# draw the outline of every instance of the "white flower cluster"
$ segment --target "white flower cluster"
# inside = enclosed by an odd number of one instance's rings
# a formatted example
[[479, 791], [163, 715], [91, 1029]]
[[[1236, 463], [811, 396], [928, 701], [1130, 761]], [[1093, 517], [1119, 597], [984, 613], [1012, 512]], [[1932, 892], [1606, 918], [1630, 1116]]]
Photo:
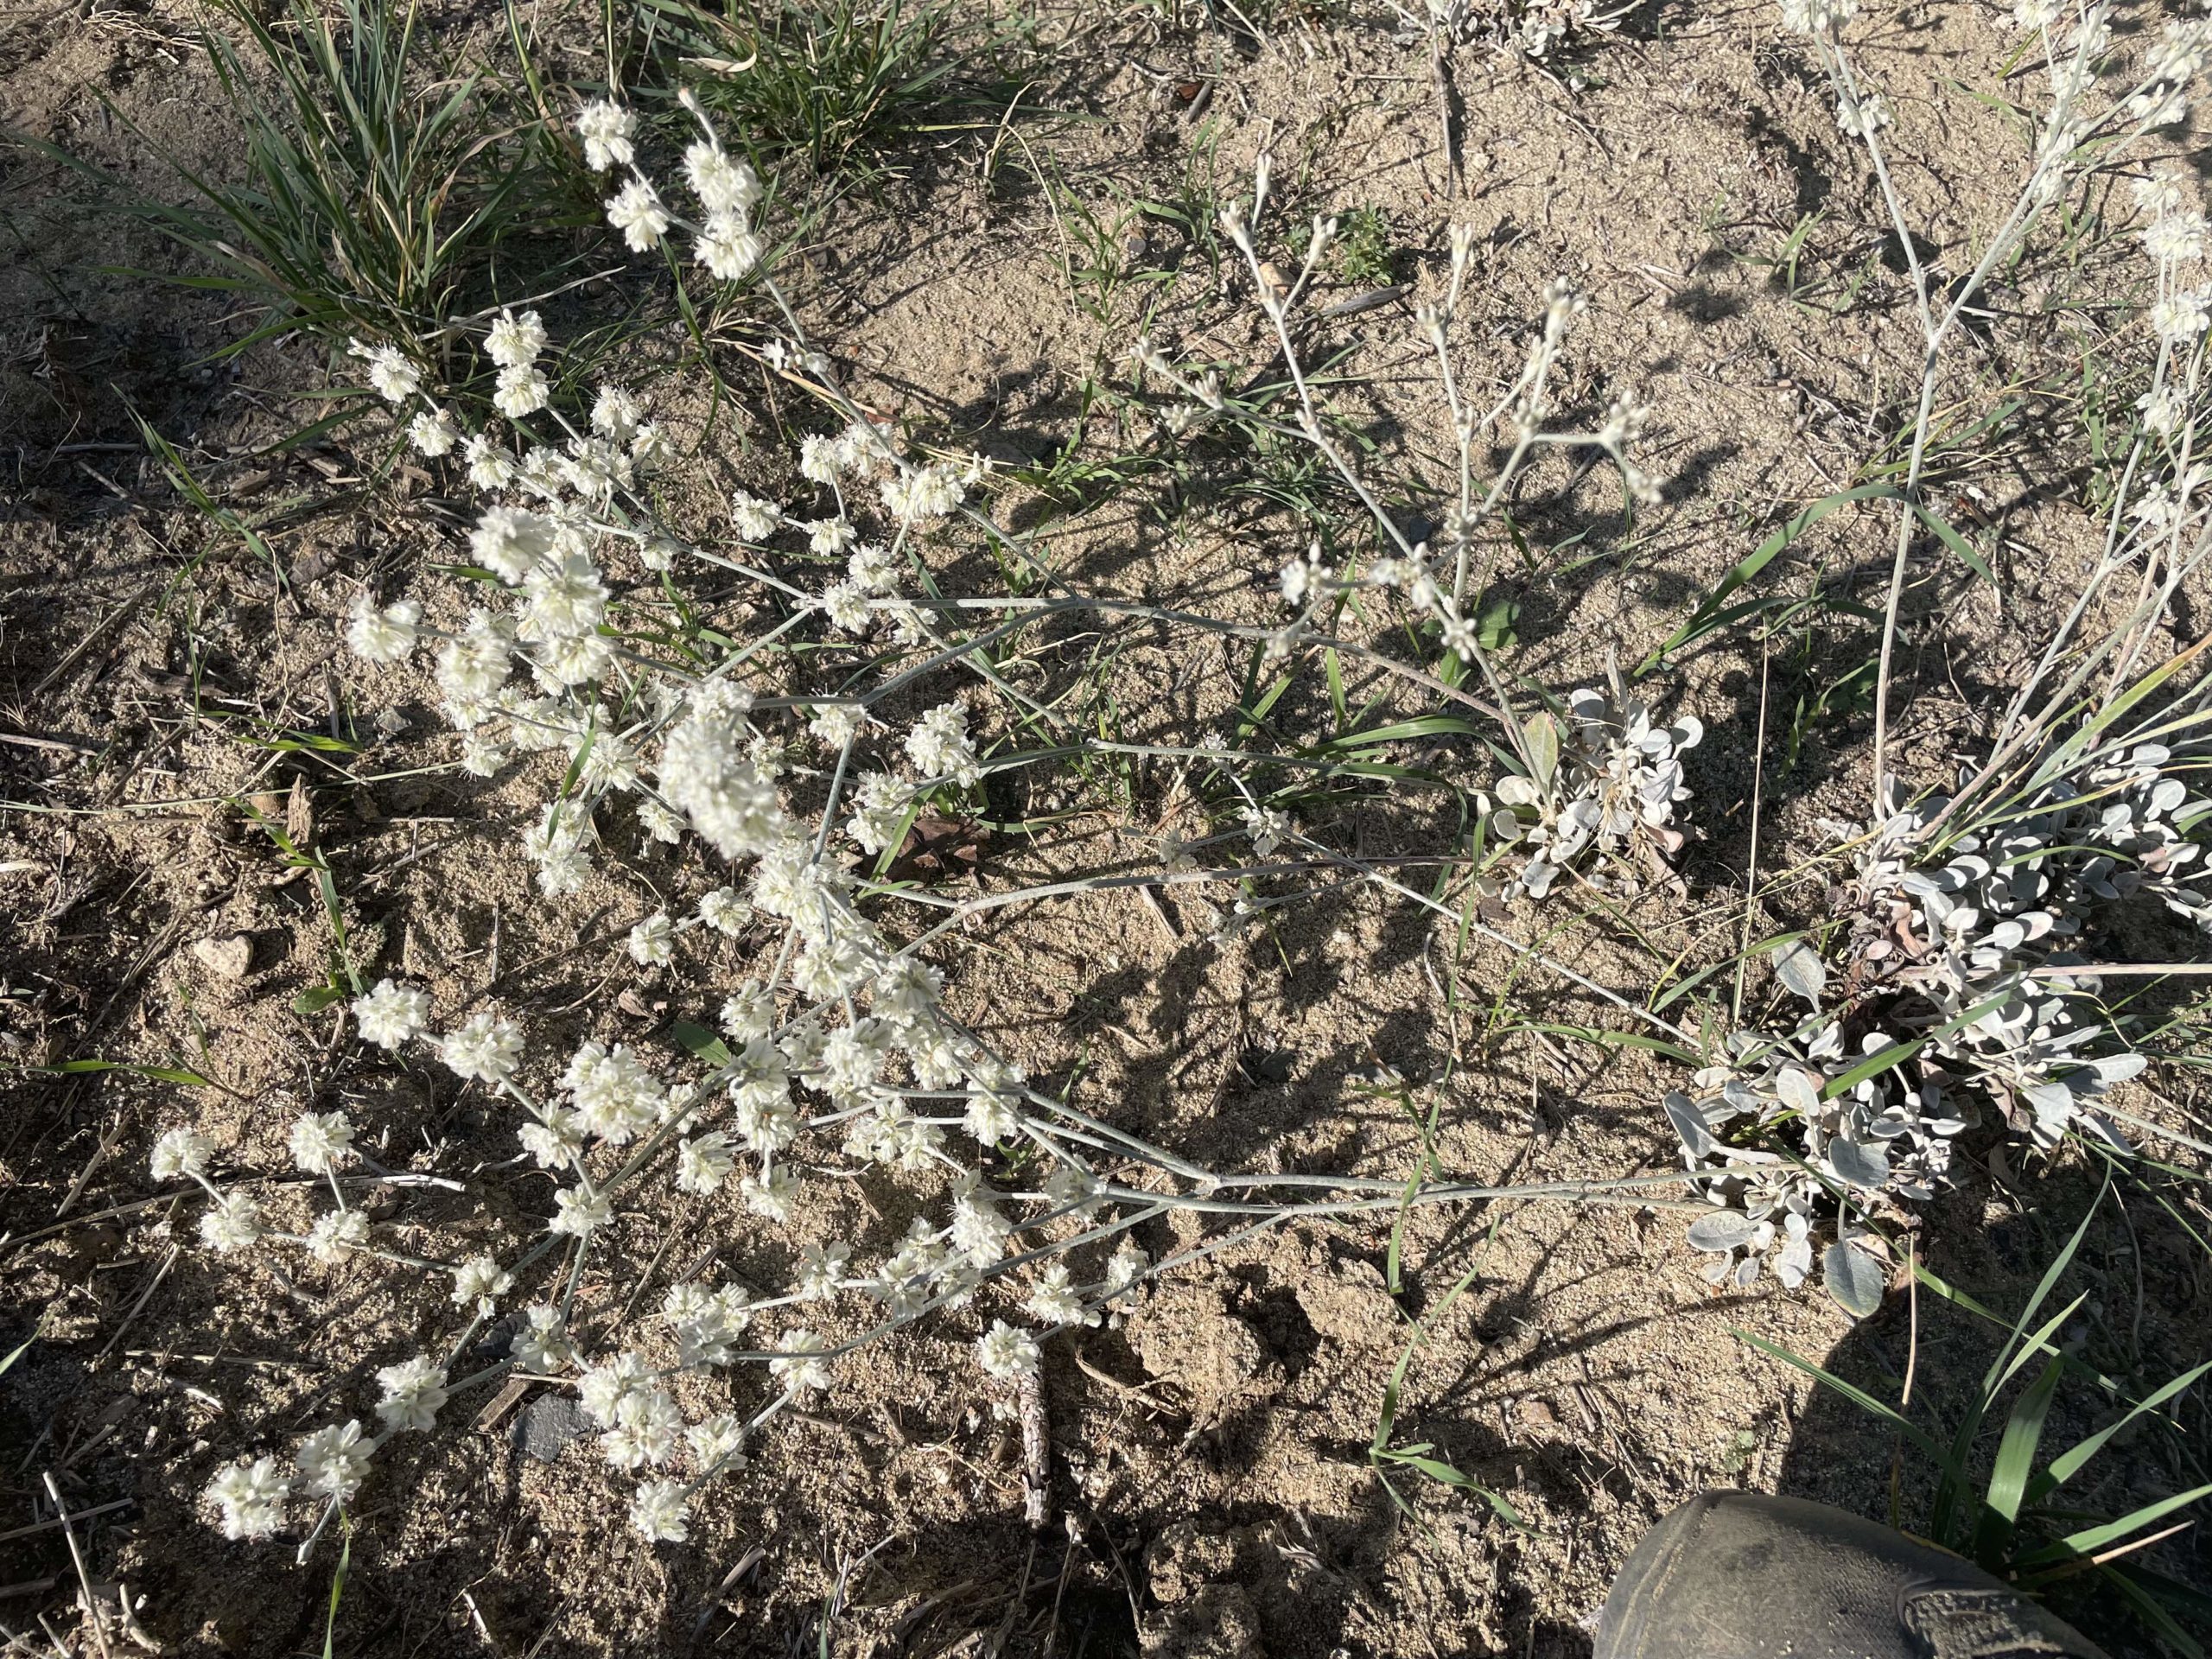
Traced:
[[[2139, 179], [2134, 190], [2144, 217], [2140, 235], [2157, 273], [2157, 289], [2148, 319], [2154, 336], [2170, 350], [2185, 353], [2196, 346], [2212, 324], [2212, 284], [2204, 268], [2207, 248], [2207, 221], [2182, 179], [2168, 173]], [[2180, 397], [2169, 383], [2156, 407], [2145, 407], [2146, 423], [2158, 436], [2172, 436], [2179, 426]]]
[[[681, 917], [657, 909], [630, 928], [627, 951], [646, 970], [674, 967], [687, 933], [780, 935], [764, 977], [746, 982], [722, 1007], [728, 1048], [702, 1077], [673, 1081], [626, 1044], [582, 1043], [561, 1063], [534, 1056], [515, 1022], [481, 1009], [442, 1031], [427, 989], [383, 978], [349, 1005], [362, 1040], [397, 1054], [416, 1051], [512, 1106], [522, 1155], [557, 1178], [543, 1230], [575, 1262], [642, 1179], [696, 1199], [725, 1190], [790, 1241], [795, 1265], [781, 1294], [680, 1283], [662, 1304], [671, 1353], [626, 1348], [594, 1361], [569, 1337], [564, 1306], [543, 1301], [505, 1316], [506, 1357], [470, 1376], [426, 1354], [379, 1371], [382, 1435], [431, 1427], [451, 1395], [509, 1369], [574, 1382], [609, 1465], [638, 1478], [630, 1518], [648, 1539], [681, 1541], [700, 1484], [741, 1464], [747, 1439], [782, 1405], [830, 1387], [846, 1348], [938, 1307], [969, 1306], [1033, 1250], [1052, 1258], [1070, 1239], [1116, 1238], [1130, 1222], [1098, 1218], [1118, 1200], [1024, 1077], [942, 1013], [940, 972], [878, 927], [831, 828], [841, 823], [864, 854], [880, 854], [932, 795], [976, 788], [988, 764], [967, 703], [951, 697], [893, 732], [848, 690], [813, 702], [805, 729], [830, 753], [837, 785], [791, 764], [782, 715], [756, 715], [766, 690], [741, 678], [749, 651], [695, 676], [626, 649], [609, 554], [627, 547], [657, 573], [680, 550], [752, 574], [751, 568], [666, 534], [638, 480], [666, 443], [628, 391], [601, 388], [587, 432], [539, 443], [521, 423], [549, 408], [550, 345], [537, 314], [502, 312], [486, 333], [508, 434], [475, 433], [460, 445], [470, 481], [490, 497], [470, 536], [470, 558], [510, 592], [510, 610], [475, 609], [454, 630], [429, 626], [418, 600], [358, 604], [345, 634], [361, 658], [390, 668], [427, 645], [465, 767], [484, 776], [542, 752], [561, 789], [522, 838], [549, 897], [575, 891], [588, 874], [604, 804], [630, 795], [648, 844], [693, 835], [744, 873]], [[899, 595], [908, 541], [963, 509], [983, 465], [903, 457], [875, 423], [851, 410], [841, 432], [805, 441], [798, 469], [835, 507], [812, 518], [742, 493], [729, 505], [734, 551], [792, 534], [811, 557], [842, 559], [845, 575], [806, 604], [829, 634], [856, 638], [888, 619], [901, 648], [943, 646], [925, 612]], [[302, 1116], [291, 1135], [296, 1161], [326, 1179], [337, 1206], [299, 1237], [274, 1230], [245, 1192], [212, 1181], [213, 1145], [188, 1128], [163, 1136], [154, 1168], [206, 1189], [201, 1233], [216, 1249], [293, 1243], [325, 1263], [364, 1252], [444, 1274], [448, 1300], [471, 1320], [449, 1352], [461, 1354], [543, 1255], [426, 1263], [382, 1248], [365, 1214], [346, 1205], [341, 1172], [359, 1158], [351, 1122], [335, 1113]], [[1013, 1381], [1036, 1370], [1048, 1331], [1122, 1309], [1152, 1266], [1124, 1236], [1085, 1283], [1065, 1259], [1050, 1260], [1014, 1298], [1039, 1325], [992, 1319], [975, 1351], [984, 1377]], [[266, 1536], [298, 1490], [337, 1504], [358, 1487], [377, 1444], [355, 1430], [341, 1448], [328, 1430], [301, 1445], [295, 1478], [268, 1459], [225, 1472], [208, 1493], [233, 1536]], [[760, 181], [709, 134], [684, 156], [685, 179], [705, 211], [694, 251], [719, 276], [757, 269]], [[923, 1210], [903, 1231], [875, 1242], [803, 1235], [806, 1175], [842, 1155], [912, 1187]], [[741, 1365], [763, 1367], [779, 1392], [753, 1416], [687, 1416], [674, 1381]], [[637, 168], [637, 124], [616, 105], [590, 105], [575, 132], [592, 168]], [[648, 246], [675, 223], [641, 172], [609, 207], [635, 245]], [[988, 1149], [1017, 1141], [1031, 1156], [1034, 1191], [994, 1192], [978, 1167]], [[375, 382], [399, 404], [423, 395], [405, 354], [364, 347]], [[829, 365], [805, 348], [772, 341], [771, 363], [827, 382]], [[746, 1334], [804, 1304], [809, 1314], [753, 1352]], [[883, 542], [868, 541], [855, 517], [880, 524]], [[862, 751], [885, 740], [873, 771]]]

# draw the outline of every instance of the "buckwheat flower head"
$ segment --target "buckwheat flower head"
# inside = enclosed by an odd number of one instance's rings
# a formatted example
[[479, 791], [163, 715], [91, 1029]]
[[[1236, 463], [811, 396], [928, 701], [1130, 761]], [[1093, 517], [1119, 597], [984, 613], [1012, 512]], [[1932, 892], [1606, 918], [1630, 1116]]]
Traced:
[[516, 1023], [487, 1012], [479, 1012], [454, 1031], [439, 1039], [440, 1058], [446, 1066], [461, 1078], [498, 1083], [512, 1075], [524, 1049], [523, 1033]]
[[[1071, 1285], [1071, 1271], [1064, 1262], [1048, 1264], [1039, 1274], [1038, 1281], [1026, 1303], [1027, 1310], [1047, 1325], [1057, 1326], [1086, 1322], [1082, 1300]], [[1089, 1322], [1096, 1323], [1096, 1315]]]
[[206, 1490], [206, 1497], [219, 1508], [223, 1534], [232, 1541], [267, 1539], [283, 1523], [283, 1506], [289, 1497], [290, 1483], [276, 1472], [274, 1459], [264, 1456], [250, 1465], [233, 1464], [217, 1473]]
[[2183, 211], [2188, 200], [2187, 188], [2179, 175], [2171, 173], [2157, 173], [2138, 178], [2133, 183], [2133, 191], [2139, 207], [2144, 213], [2155, 218]]
[[601, 1427], [611, 1427], [621, 1421], [635, 1400], [641, 1400], [656, 1389], [650, 1368], [640, 1354], [626, 1350], [588, 1369], [578, 1382], [579, 1404], [588, 1418]]
[[683, 160], [686, 181], [704, 207], [711, 213], [745, 213], [759, 205], [763, 188], [757, 175], [746, 162], [730, 157], [716, 143], [702, 139], [688, 147]]
[[365, 1438], [359, 1421], [349, 1419], [344, 1425], [327, 1427], [303, 1437], [294, 1456], [308, 1495], [345, 1503], [359, 1491], [369, 1471], [375, 1445]]
[[620, 1421], [601, 1439], [602, 1453], [613, 1467], [626, 1471], [664, 1465], [673, 1458], [680, 1442], [683, 1422], [681, 1413], [671, 1398], [657, 1386], [639, 1391], [626, 1401]]
[[601, 386], [596, 394], [591, 414], [593, 431], [613, 441], [627, 443], [642, 423], [643, 410], [635, 395], [621, 385], [609, 385]]
[[1015, 1135], [1020, 1122], [1018, 1101], [1010, 1094], [986, 1089], [970, 1096], [963, 1120], [964, 1128], [982, 1146], [991, 1147]]
[[2185, 402], [2177, 388], [2168, 385], [2144, 394], [2137, 402], [2145, 431], [2155, 436], [2171, 438], [2179, 431], [2186, 410]]
[[2142, 233], [2145, 248], [2152, 258], [2164, 264], [2186, 264], [2202, 259], [2206, 247], [2207, 223], [2202, 213], [2176, 212], [2154, 219]]
[[478, 434], [468, 436], [463, 443], [462, 451], [470, 483], [478, 489], [489, 491], [505, 487], [515, 477], [515, 467], [511, 457], [494, 445], [489, 437]]
[[481, 1253], [454, 1269], [454, 1287], [450, 1298], [454, 1305], [488, 1315], [496, 1309], [496, 1300], [512, 1287], [512, 1275], [503, 1270], [494, 1258]]
[[1142, 1276], [1151, 1265], [1149, 1257], [1144, 1250], [1125, 1237], [1107, 1264], [1104, 1278], [1105, 1289], [1109, 1296], [1118, 1296], [1130, 1289]]
[[503, 369], [523, 368], [531, 364], [547, 344], [547, 334], [538, 313], [533, 309], [517, 317], [511, 309], [504, 309], [487, 331], [485, 350], [494, 364]]
[[582, 1237], [612, 1217], [611, 1202], [602, 1194], [586, 1192], [581, 1186], [559, 1189], [556, 1195], [556, 1216], [546, 1224], [549, 1232]]
[[152, 1178], [157, 1181], [169, 1181], [181, 1177], [201, 1178], [205, 1176], [213, 1149], [213, 1143], [191, 1127], [176, 1127], [163, 1133], [156, 1141], [149, 1161]]
[[567, 1334], [565, 1322], [557, 1308], [547, 1304], [533, 1304], [524, 1311], [524, 1324], [511, 1339], [509, 1356], [520, 1369], [542, 1374], [561, 1371], [574, 1357], [574, 1351]]
[[668, 804], [685, 812], [698, 832], [726, 858], [766, 852], [785, 835], [786, 821], [774, 788], [747, 754], [741, 722], [712, 709], [695, 705], [694, 711], [671, 731], [664, 746], [658, 773]]
[[587, 816], [571, 803], [548, 803], [538, 821], [523, 836], [524, 850], [539, 866], [538, 886], [550, 897], [580, 890], [591, 865], [584, 843], [591, 830]]
[[1887, 99], [1877, 92], [1855, 100], [1847, 98], [1840, 99], [1837, 112], [1838, 128], [1847, 137], [1863, 137], [1894, 124], [1894, 111]]
[[470, 538], [472, 554], [479, 563], [511, 585], [518, 585], [533, 568], [552, 556], [556, 545], [556, 526], [550, 519], [529, 510], [493, 506], [484, 511]]
[[594, 172], [603, 172], [614, 166], [627, 166], [634, 160], [634, 118], [630, 111], [607, 100], [594, 100], [583, 105], [574, 122], [575, 131], [584, 145], [586, 163]]
[[772, 503], [739, 490], [731, 497], [730, 515], [733, 528], [742, 539], [757, 542], [765, 540], [777, 532], [785, 519], [781, 510]]
[[845, 448], [839, 436], [830, 435], [808, 434], [802, 437], [798, 468], [801, 476], [813, 482], [827, 485], [836, 483], [845, 461]]
[[2201, 291], [2182, 291], [2154, 300], [2148, 313], [2152, 330], [2161, 340], [2184, 348], [2204, 333], [2212, 316], [2208, 311], [2208, 295]]
[[593, 631], [549, 638], [535, 646], [531, 654], [532, 671], [543, 685], [555, 689], [582, 685], [601, 678], [613, 661], [613, 642]]
[[688, 1502], [683, 1483], [671, 1479], [654, 1479], [639, 1484], [630, 1508], [630, 1519], [634, 1529], [649, 1541], [683, 1542], [688, 1537]]
[[417, 412], [410, 420], [408, 428], [409, 441], [416, 450], [427, 458], [439, 458], [449, 454], [459, 442], [460, 435], [443, 410], [434, 407]]
[[345, 1260], [354, 1251], [367, 1245], [371, 1229], [366, 1217], [359, 1211], [332, 1211], [320, 1217], [309, 1230], [307, 1239], [310, 1257], [322, 1265], [332, 1265]]
[[1781, 0], [1780, 10], [1784, 26], [1795, 32], [1809, 35], [1831, 35], [1856, 15], [1858, 0]]
[[781, 1224], [788, 1224], [793, 1216], [799, 1186], [798, 1178], [787, 1164], [780, 1164], [760, 1176], [747, 1175], [741, 1179], [739, 1192], [747, 1211]]
[[676, 1162], [676, 1182], [680, 1191], [702, 1196], [718, 1191], [734, 1168], [735, 1160], [727, 1136], [719, 1131], [713, 1131], [681, 1141]]
[[645, 179], [634, 175], [603, 204], [609, 226], [622, 232], [630, 251], [643, 253], [657, 248], [672, 222], [652, 186]]
[[849, 635], [858, 636], [866, 632], [872, 622], [873, 616], [867, 593], [858, 584], [847, 581], [833, 584], [823, 593], [821, 603], [824, 613], [838, 630]]
[[978, 758], [967, 729], [967, 712], [963, 705], [956, 702], [937, 706], [921, 717], [906, 741], [906, 753], [925, 778], [948, 777], [964, 786], [978, 782], [982, 775]]
[[633, 960], [644, 966], [662, 966], [673, 961], [675, 933], [674, 925], [668, 915], [664, 912], [654, 913], [635, 925], [627, 936], [627, 949]]
[[746, 1461], [742, 1450], [746, 1440], [744, 1422], [732, 1413], [717, 1413], [687, 1428], [685, 1437], [702, 1476], [712, 1472], [742, 1468]]
[[695, 258], [721, 281], [741, 280], [758, 265], [765, 252], [765, 245], [740, 213], [710, 213], [695, 244]]
[[611, 1050], [589, 1040], [580, 1046], [563, 1075], [563, 1084], [571, 1091], [582, 1128], [620, 1146], [657, 1122], [666, 1091], [659, 1078], [640, 1062], [626, 1044], [616, 1044]]
[[1287, 814], [1279, 809], [1256, 805], [1245, 807], [1243, 814], [1243, 823], [1255, 855], [1263, 859], [1270, 856], [1292, 833], [1291, 823]]
[[371, 991], [353, 1000], [352, 1006], [363, 1039], [391, 1050], [423, 1032], [427, 1027], [430, 1005], [428, 992], [419, 988], [401, 985], [388, 977], [380, 980]]
[[448, 1398], [446, 1372], [428, 1357], [417, 1357], [378, 1370], [376, 1377], [383, 1391], [376, 1410], [388, 1432], [430, 1429]]
[[734, 938], [741, 933], [751, 919], [752, 909], [734, 887], [725, 886], [710, 890], [699, 899], [697, 912], [700, 920], [715, 931]]
[[670, 845], [680, 843], [685, 826], [682, 817], [656, 799], [647, 798], [639, 803], [637, 811], [639, 827], [650, 842]]
[[522, 579], [528, 609], [517, 631], [522, 639], [538, 639], [589, 634], [604, 619], [609, 593], [588, 555], [569, 551], [532, 565]]
[[973, 1173], [963, 1178], [956, 1188], [950, 1234], [953, 1248], [977, 1268], [991, 1266], [1004, 1255], [1006, 1242], [1013, 1231], [1012, 1224], [995, 1206], [998, 1194], [982, 1186]]
[[866, 773], [859, 779], [852, 792], [853, 811], [847, 820], [846, 830], [865, 852], [873, 855], [880, 852], [899, 836], [906, 823], [911, 800], [911, 790], [898, 779], [881, 773]]
[[494, 404], [502, 415], [512, 420], [519, 420], [545, 407], [550, 400], [550, 385], [543, 372], [527, 364], [501, 370], [495, 382]]
[[723, 1004], [720, 1013], [720, 1023], [726, 1035], [743, 1044], [766, 1038], [775, 1025], [775, 1006], [773, 994], [760, 980], [747, 980]]
[[817, 1357], [827, 1351], [829, 1344], [810, 1328], [800, 1326], [786, 1330], [778, 1344], [779, 1356], [768, 1361], [768, 1370], [790, 1395], [797, 1398], [829, 1387], [830, 1381], [830, 1363]]
[[366, 362], [372, 388], [386, 400], [396, 404], [403, 403], [421, 391], [421, 370], [403, 353], [388, 344], [372, 347], [357, 340], [350, 340], [348, 353]]
[[251, 1247], [261, 1237], [261, 1210], [245, 1193], [232, 1192], [213, 1200], [200, 1219], [199, 1230], [202, 1241], [218, 1252], [227, 1254]]
[[835, 1242], [810, 1243], [802, 1247], [799, 1261], [794, 1271], [793, 1292], [801, 1300], [824, 1300], [835, 1295], [845, 1276], [852, 1252], [849, 1245]]
[[994, 1377], [1008, 1382], [1035, 1374], [1039, 1365], [1040, 1350], [1033, 1337], [1027, 1332], [1010, 1325], [1002, 1320], [995, 1320], [989, 1331], [976, 1344], [978, 1360], [984, 1372]]
[[833, 748], [842, 748], [855, 740], [866, 727], [867, 718], [864, 708], [854, 703], [831, 703], [818, 707], [809, 723], [810, 732]]
[[351, 1155], [353, 1128], [343, 1110], [324, 1114], [305, 1113], [293, 1123], [289, 1136], [289, 1147], [296, 1166], [306, 1173], [320, 1175], [327, 1174]]
[[944, 518], [963, 504], [965, 493], [959, 468], [945, 461], [918, 467], [903, 467], [885, 480], [880, 491], [885, 508], [894, 519], [905, 524]]
[[387, 664], [401, 661], [412, 651], [417, 639], [417, 624], [421, 613], [418, 603], [404, 599], [385, 607], [377, 607], [362, 594], [354, 601], [346, 637], [348, 646], [356, 654], [371, 662]]

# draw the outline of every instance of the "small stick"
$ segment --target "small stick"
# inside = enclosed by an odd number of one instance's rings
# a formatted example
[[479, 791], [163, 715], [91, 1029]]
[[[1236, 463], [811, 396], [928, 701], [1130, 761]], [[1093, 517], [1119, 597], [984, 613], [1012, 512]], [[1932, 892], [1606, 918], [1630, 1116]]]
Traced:
[[150, 594], [156, 584], [149, 583], [137, 593], [128, 596], [113, 607], [32, 690], [33, 698], [40, 696], [73, 670], [90, 651], [111, 631], [114, 626]]
[[1019, 1382], [1018, 1400], [1024, 1457], [1025, 1519], [1033, 1533], [1040, 1533], [1046, 1529], [1050, 1484], [1051, 1446], [1042, 1378], [1037, 1371], [1024, 1374]]
[[1446, 198], [1447, 205], [1459, 198], [1462, 186], [1460, 167], [1453, 144], [1451, 113], [1451, 86], [1445, 61], [1440, 29], [1431, 29], [1432, 76], [1446, 168]]
[[[6, 1542], [48, 1530], [63, 1523], [61, 1518], [58, 1516], [0, 1533], [0, 1542]], [[137, 1501], [130, 1497], [112, 1501], [78, 1513], [73, 1519], [86, 1520], [132, 1505]]]
[[76, 1540], [68, 1511], [51, 1471], [43, 1472], [43, 1484], [55, 1509], [79, 1581], [86, 1618], [92, 1629], [95, 1645], [104, 1659], [111, 1659], [102, 1618], [94, 1598], [86, 1565]]
[[479, 1433], [492, 1433], [500, 1421], [522, 1399], [534, 1385], [534, 1378], [512, 1375], [499, 1392], [479, 1414], [474, 1421], [474, 1427]]
[[120, 1130], [119, 1123], [105, 1133], [91, 1159], [77, 1177], [69, 1192], [54, 1212], [57, 1219], [66, 1215], [81, 1198], [92, 1175], [112, 1150]]
[[170, 1271], [178, 1257], [181, 1247], [172, 1245], [163, 1261], [151, 1277], [127, 1314], [93, 1362], [95, 1367], [114, 1350]]

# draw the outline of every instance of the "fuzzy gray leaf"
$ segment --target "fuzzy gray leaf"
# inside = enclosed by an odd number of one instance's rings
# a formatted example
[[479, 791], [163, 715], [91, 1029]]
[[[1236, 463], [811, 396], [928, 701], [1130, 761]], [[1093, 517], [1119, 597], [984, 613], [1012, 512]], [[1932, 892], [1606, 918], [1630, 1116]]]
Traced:
[[1787, 989], [1817, 1008], [1827, 982], [1827, 970], [1817, 952], [1802, 940], [1794, 940], [1778, 948], [1773, 954], [1775, 971]]
[[1758, 1225], [1740, 1211], [1721, 1211], [1700, 1217], [1688, 1228], [1688, 1242], [1693, 1249], [1708, 1252], [1727, 1252], [1751, 1242]]
[[1832, 1298], [1856, 1319], [1869, 1317], [1878, 1309], [1886, 1287], [1887, 1274], [1880, 1263], [1866, 1252], [1847, 1242], [1840, 1241], [1829, 1246], [1823, 1255], [1824, 1285]]
[[1556, 724], [1549, 714], [1540, 712], [1528, 721], [1522, 728], [1528, 759], [1535, 781], [1548, 790], [1556, 772], [1560, 751], [1560, 740]]
[[1864, 1145], [1839, 1138], [1829, 1144], [1828, 1160], [1839, 1178], [1854, 1187], [1869, 1190], [1879, 1189], [1887, 1182], [1890, 1173], [1887, 1154], [1878, 1147]]
[[1687, 1096], [1677, 1091], [1671, 1091], [1663, 1098], [1663, 1108], [1688, 1153], [1694, 1157], [1701, 1159], [1712, 1154], [1715, 1145], [1703, 1116]]
[[1786, 1107], [1809, 1119], [1819, 1111], [1819, 1097], [1818, 1087], [1813, 1077], [1802, 1069], [1794, 1066], [1785, 1066], [1777, 1074], [1775, 1081], [1777, 1096]]

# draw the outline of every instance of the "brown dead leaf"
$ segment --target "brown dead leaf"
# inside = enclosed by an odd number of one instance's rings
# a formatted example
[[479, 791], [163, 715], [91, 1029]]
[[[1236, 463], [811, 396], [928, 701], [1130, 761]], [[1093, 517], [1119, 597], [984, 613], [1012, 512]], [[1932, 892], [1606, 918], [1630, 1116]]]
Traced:
[[977, 873], [982, 852], [988, 839], [988, 831], [973, 820], [947, 818], [931, 812], [916, 817], [888, 871], [889, 880], [930, 881]]
[[296, 776], [286, 804], [284, 817], [286, 832], [296, 849], [305, 851], [312, 842], [315, 828], [315, 821], [312, 803], [302, 778]]

